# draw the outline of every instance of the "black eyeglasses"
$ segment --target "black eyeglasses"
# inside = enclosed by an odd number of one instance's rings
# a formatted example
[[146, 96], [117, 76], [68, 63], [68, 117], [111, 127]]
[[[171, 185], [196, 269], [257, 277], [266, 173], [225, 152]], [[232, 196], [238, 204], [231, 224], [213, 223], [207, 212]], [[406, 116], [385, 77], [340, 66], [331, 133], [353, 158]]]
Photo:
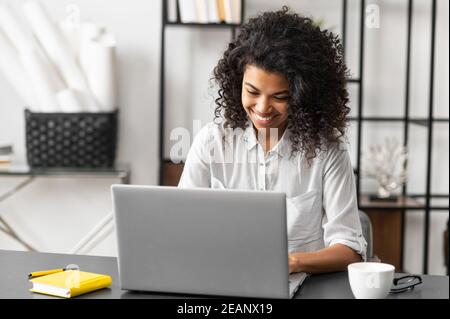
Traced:
[[409, 275], [398, 278], [395, 278], [393, 281], [395, 288], [391, 288], [390, 292], [391, 294], [395, 294], [404, 292], [409, 291], [414, 289], [414, 287], [422, 283], [422, 279], [420, 276], [416, 275]]

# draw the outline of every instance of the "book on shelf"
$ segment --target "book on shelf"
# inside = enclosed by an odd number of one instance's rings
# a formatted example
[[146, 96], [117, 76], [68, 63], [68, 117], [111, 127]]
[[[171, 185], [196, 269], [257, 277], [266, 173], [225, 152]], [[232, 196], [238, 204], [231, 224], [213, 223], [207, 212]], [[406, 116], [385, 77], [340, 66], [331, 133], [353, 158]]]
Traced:
[[167, 18], [168, 22], [177, 22], [178, 13], [177, 10], [177, 0], [167, 0]]
[[180, 13], [180, 21], [183, 23], [197, 23], [196, 4], [195, 0], [178, 0], [178, 2]]
[[9, 168], [11, 164], [11, 161], [13, 153], [13, 149], [12, 145], [0, 145], [0, 169], [2, 169]]
[[242, 5], [241, 0], [179, 0], [174, 5], [173, 1], [169, 0], [168, 7], [168, 21], [173, 23], [174, 15], [178, 3], [179, 13], [179, 21], [182, 23], [198, 23], [202, 24], [211, 23], [220, 23], [237, 24], [241, 23], [241, 15]]
[[207, 1], [208, 19], [209, 23], [220, 23], [218, 11], [218, 0], [205, 0]]
[[241, 0], [223, 0], [224, 4], [224, 14], [225, 22], [231, 24], [239, 24], [241, 19]]
[[217, 0], [217, 6], [219, 21], [221, 22], [225, 22], [225, 5], [224, 0]]
[[12, 154], [13, 152], [13, 147], [12, 145], [0, 144], [0, 155], [5, 155]]
[[237, 24], [241, 24], [242, 22], [242, 1], [240, 0], [232, 0], [232, 19], [233, 23]]
[[208, 15], [207, 0], [195, 0], [195, 2], [197, 21], [199, 23], [207, 23], [209, 22]]

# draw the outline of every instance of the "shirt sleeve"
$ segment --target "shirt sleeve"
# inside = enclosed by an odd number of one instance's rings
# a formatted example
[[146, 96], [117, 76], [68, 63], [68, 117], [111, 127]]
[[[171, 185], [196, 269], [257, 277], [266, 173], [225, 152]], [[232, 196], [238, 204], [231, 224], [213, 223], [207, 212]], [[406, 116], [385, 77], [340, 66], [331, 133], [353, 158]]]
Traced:
[[323, 226], [324, 232], [324, 242], [327, 247], [337, 243], [343, 244], [349, 247], [361, 255], [362, 259], [366, 261], [366, 256], [367, 242], [363, 236], [357, 203], [355, 181], [352, 167], [347, 148], [342, 143], [340, 146], [332, 147], [328, 152], [325, 162], [323, 177], [323, 205], [326, 215], [326, 222]]
[[200, 130], [194, 138], [192, 145], [188, 153], [182, 174], [177, 187], [185, 188], [210, 187], [210, 176], [209, 143], [211, 137], [210, 130], [210, 125], [207, 125]]

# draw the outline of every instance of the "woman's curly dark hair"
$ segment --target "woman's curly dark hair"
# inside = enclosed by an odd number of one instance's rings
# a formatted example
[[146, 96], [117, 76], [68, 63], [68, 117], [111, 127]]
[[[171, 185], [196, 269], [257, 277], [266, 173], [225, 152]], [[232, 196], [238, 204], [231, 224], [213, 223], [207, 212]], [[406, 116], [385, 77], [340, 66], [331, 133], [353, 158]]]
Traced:
[[318, 155], [321, 150], [326, 150], [328, 142], [339, 142], [345, 135], [345, 130], [348, 124], [347, 114], [351, 111], [347, 105], [349, 100], [346, 82], [348, 71], [343, 58], [343, 50], [339, 38], [328, 30], [321, 30], [311, 19], [292, 12], [285, 6], [279, 11], [262, 13], [243, 24], [237, 38], [230, 43], [214, 70], [213, 80], [219, 85], [215, 111], [215, 120], [224, 117], [226, 127], [245, 129], [247, 122], [247, 116], [241, 101], [242, 80], [246, 65], [254, 65], [267, 71], [280, 73], [287, 78], [289, 85], [288, 116], [287, 128], [291, 131], [292, 153], [303, 152], [309, 162]]

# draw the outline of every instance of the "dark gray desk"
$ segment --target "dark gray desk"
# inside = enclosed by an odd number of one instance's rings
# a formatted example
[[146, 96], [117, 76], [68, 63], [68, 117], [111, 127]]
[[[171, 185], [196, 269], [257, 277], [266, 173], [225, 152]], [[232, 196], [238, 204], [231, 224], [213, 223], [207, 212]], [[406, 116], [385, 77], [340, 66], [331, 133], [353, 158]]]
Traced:
[[[121, 298], [186, 298], [186, 296], [169, 294], [139, 293], [120, 290], [116, 258], [104, 257], [26, 252], [0, 250], [0, 299], [32, 299], [56, 298], [29, 292], [30, 285], [27, 279], [27, 274], [33, 271], [58, 268], [73, 263], [78, 264], [82, 270], [112, 275], [113, 283], [110, 288], [77, 297], [78, 298], [102, 298], [106, 299]], [[313, 299], [331, 298], [353, 298], [348, 281], [347, 272], [335, 273], [311, 276], [306, 280], [296, 298]], [[449, 277], [424, 275], [422, 284], [416, 287], [413, 291], [401, 294], [388, 296], [390, 298], [438, 298], [449, 299]]]

